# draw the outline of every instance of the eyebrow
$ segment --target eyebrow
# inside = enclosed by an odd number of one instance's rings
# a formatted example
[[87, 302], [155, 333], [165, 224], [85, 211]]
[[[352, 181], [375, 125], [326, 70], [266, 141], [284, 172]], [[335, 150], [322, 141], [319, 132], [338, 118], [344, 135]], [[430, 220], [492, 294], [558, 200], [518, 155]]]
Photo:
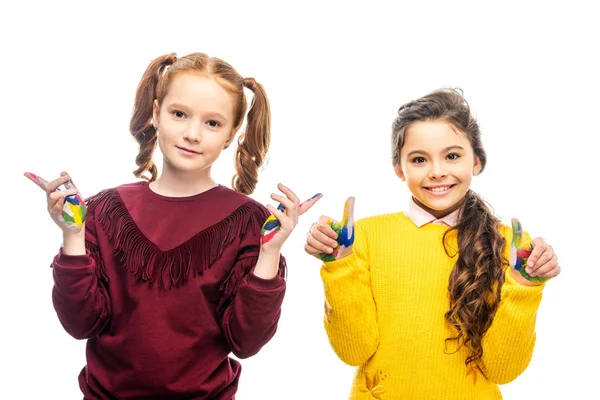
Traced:
[[[227, 122], [227, 118], [223, 115], [217, 112], [212, 111], [210, 112], [205, 113], [206, 116], [219, 118]], [[189, 110], [189, 107], [179, 103], [172, 103], [167, 105], [169, 106], [167, 107], [173, 108], [187, 110]]]
[[[444, 147], [446, 148], [442, 149], [441, 153], [445, 153], [451, 150], [457, 149], [460, 150], [464, 150], [464, 148], [462, 146], [458, 145], [451, 145], [453, 146]], [[428, 153], [422, 150], [413, 150], [407, 154], [407, 158], [408, 157], [414, 154], [426, 154]]]

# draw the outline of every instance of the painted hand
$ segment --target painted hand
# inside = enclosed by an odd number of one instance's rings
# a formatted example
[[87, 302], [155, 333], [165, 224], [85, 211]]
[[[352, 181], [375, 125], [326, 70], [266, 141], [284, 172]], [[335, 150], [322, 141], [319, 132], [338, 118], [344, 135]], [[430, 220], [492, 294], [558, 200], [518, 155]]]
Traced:
[[[66, 172], [61, 173], [61, 177], [51, 182], [47, 181], [41, 177], [29, 172], [23, 174], [47, 193], [48, 211], [53, 220], [58, 224], [61, 229], [76, 232], [80, 231], [85, 221], [86, 213], [87, 209], [84, 200]], [[64, 185], [62, 191], [58, 186]]]
[[354, 197], [349, 197], [345, 203], [343, 218], [341, 222], [336, 222], [332, 218], [325, 216], [320, 217], [318, 221], [312, 226], [307, 236], [307, 240], [304, 248], [306, 252], [318, 258], [323, 261], [331, 261], [338, 260], [352, 253], [352, 247], [354, 240]]
[[560, 267], [557, 261], [557, 257], [554, 253], [552, 246], [548, 245], [542, 238], [536, 238], [530, 243], [523, 242], [523, 233], [521, 225], [518, 219], [514, 218], [512, 220], [513, 237], [511, 245], [510, 260], [510, 266], [521, 274], [521, 276], [530, 282], [537, 284], [542, 283], [553, 277], [557, 276], [560, 272]]
[[279, 183], [278, 188], [287, 196], [285, 197], [280, 195], [272, 194], [271, 198], [281, 203], [275, 208], [270, 205], [266, 205], [272, 215], [268, 217], [261, 229], [261, 242], [263, 249], [272, 248], [280, 248], [296, 226], [298, 217], [310, 209], [323, 195], [319, 193], [301, 204], [299, 204], [299, 200], [292, 190]]

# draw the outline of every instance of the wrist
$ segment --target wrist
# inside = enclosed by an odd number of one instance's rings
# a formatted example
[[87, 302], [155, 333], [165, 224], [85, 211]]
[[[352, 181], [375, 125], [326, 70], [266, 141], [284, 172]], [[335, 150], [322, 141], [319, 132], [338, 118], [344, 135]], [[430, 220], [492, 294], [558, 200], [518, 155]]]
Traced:
[[279, 249], [273, 249], [265, 250], [261, 248], [257, 262], [253, 272], [254, 275], [260, 278], [267, 279], [272, 279], [277, 276], [279, 271], [280, 253]]
[[64, 254], [69, 255], [86, 255], [85, 240], [85, 228], [83, 228], [77, 232], [69, 232], [63, 231], [63, 239], [62, 250]]
[[510, 272], [513, 278], [519, 283], [526, 286], [537, 286], [543, 283], [544, 282], [543, 278], [529, 277], [529, 279], [525, 276], [519, 271], [514, 269], [515, 268], [510, 268]]

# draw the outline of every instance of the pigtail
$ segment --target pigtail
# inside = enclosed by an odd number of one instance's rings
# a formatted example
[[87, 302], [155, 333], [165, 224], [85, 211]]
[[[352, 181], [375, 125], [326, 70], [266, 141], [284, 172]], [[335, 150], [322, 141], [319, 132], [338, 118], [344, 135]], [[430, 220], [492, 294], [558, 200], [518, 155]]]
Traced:
[[[157, 137], [156, 128], [152, 125], [153, 103], [157, 96], [157, 86], [160, 80], [165, 74], [169, 66], [173, 64], [176, 60], [175, 52], [170, 54], [161, 56], [152, 61], [147, 68], [137, 88], [132, 116], [130, 122], [130, 132], [139, 145], [139, 152], [136, 158], [136, 164], [138, 167], [134, 172], [135, 176], [146, 180], [153, 181], [157, 179], [158, 172], [157, 168], [152, 159], [153, 153], [156, 147], [157, 141]], [[144, 174], [150, 172], [150, 177]]]
[[460, 213], [458, 224], [444, 234], [444, 244], [449, 257], [457, 254], [450, 254], [446, 245], [446, 235], [453, 230], [457, 230], [458, 258], [450, 276], [449, 283], [450, 308], [445, 315], [446, 320], [457, 330], [457, 335], [445, 340], [456, 341], [469, 349], [469, 354], [465, 361], [465, 365], [477, 368], [485, 375], [481, 360], [483, 356], [482, 339], [491, 325], [500, 302], [501, 289], [504, 282], [504, 267], [509, 264], [502, 254], [506, 239], [499, 233], [500, 220], [494, 214], [483, 198], [469, 189], [465, 197], [465, 202]]
[[254, 191], [258, 180], [258, 169], [262, 164], [268, 150], [270, 143], [270, 109], [268, 99], [263, 87], [252, 78], [244, 78], [244, 86], [253, 91], [254, 95], [247, 118], [247, 124], [245, 130], [238, 139], [238, 146], [235, 158], [236, 175], [232, 178], [232, 186], [235, 191], [249, 195]]

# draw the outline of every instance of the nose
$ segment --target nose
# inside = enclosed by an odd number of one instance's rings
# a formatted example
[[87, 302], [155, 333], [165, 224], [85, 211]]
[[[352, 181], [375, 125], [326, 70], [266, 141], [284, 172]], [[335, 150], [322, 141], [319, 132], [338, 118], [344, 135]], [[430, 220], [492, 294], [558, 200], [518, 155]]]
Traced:
[[183, 136], [185, 140], [194, 143], [199, 143], [202, 138], [202, 128], [200, 123], [194, 121], [190, 121], [186, 126], [183, 132]]
[[443, 178], [447, 176], [447, 173], [444, 168], [442, 164], [443, 163], [436, 162], [432, 163], [431, 162], [431, 167], [429, 173], [429, 179], [438, 179]]

